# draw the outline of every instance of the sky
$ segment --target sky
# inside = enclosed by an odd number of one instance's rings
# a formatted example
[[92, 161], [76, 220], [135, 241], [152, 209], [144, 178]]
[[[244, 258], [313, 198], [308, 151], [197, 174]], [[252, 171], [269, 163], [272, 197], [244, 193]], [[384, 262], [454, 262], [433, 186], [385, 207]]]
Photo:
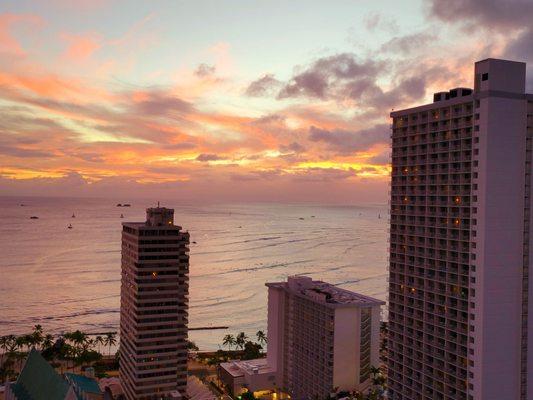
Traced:
[[351, 204], [387, 202], [389, 177], [390, 111], [432, 101], [432, 93], [471, 85], [474, 62], [491, 56], [528, 62], [528, 90], [533, 91], [533, 0], [361, 1], [349, 0], [194, 0], [151, 1], [115, 0], [1, 0], [0, 5], [0, 195], [77, 196], [125, 198], [169, 198], [190, 201], [267, 201]]

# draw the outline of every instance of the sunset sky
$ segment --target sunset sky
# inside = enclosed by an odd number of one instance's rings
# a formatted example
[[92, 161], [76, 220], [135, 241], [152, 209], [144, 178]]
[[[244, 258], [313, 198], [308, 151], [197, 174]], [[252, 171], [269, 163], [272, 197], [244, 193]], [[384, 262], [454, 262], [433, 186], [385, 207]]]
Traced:
[[471, 85], [474, 61], [491, 56], [530, 62], [528, 90], [533, 91], [533, 1], [398, 1], [196, 0], [192, 1], [50, 0], [43, 1], [3, 0], [0, 4], [0, 195], [42, 195], [180, 198], [193, 201], [303, 201], [336, 203], [385, 202], [388, 194], [389, 110], [430, 101], [433, 92]]

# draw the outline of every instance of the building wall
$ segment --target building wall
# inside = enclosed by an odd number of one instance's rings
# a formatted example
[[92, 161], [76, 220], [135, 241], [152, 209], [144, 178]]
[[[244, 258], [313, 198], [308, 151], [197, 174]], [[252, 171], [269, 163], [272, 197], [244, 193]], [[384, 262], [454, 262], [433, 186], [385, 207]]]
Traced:
[[524, 219], [526, 119], [526, 101], [518, 96], [514, 99], [512, 94], [524, 94], [525, 64], [486, 61], [476, 64], [476, 80], [481, 74], [488, 73], [488, 79], [482, 82], [475, 98], [479, 98], [479, 108], [477, 108], [479, 131], [475, 133], [479, 141], [476, 149], [478, 166], [473, 168], [477, 176], [473, 190], [476, 225], [472, 226], [473, 241], [477, 245], [473, 251], [475, 271], [472, 276], [470, 299], [474, 305], [470, 313], [476, 317], [471, 322], [471, 335], [474, 342], [470, 349], [470, 371], [473, 375], [470, 382], [470, 392], [476, 400], [520, 399], [520, 372], [521, 340]]
[[361, 322], [360, 315], [360, 310], [355, 308], [337, 308], [335, 311], [333, 369], [333, 386], [338, 387], [340, 391], [353, 390], [359, 387], [359, 378], [360, 368], [359, 364], [360, 352], [360, 326]]
[[170, 210], [166, 210], [165, 213], [152, 216], [147, 224], [123, 224], [122, 247], [121, 315], [120, 322], [121, 339], [120, 348], [120, 378], [126, 399], [148, 399], [154, 396], [164, 396], [169, 397], [186, 392], [187, 368], [188, 282], [188, 251], [189, 235], [179, 227], [172, 224]]
[[389, 297], [389, 344], [388, 381], [391, 398], [395, 400], [442, 399], [466, 399], [468, 324], [468, 295], [470, 264], [470, 211], [473, 109], [472, 94], [463, 95], [459, 97], [393, 113], [391, 207]]
[[268, 288], [268, 324], [267, 337], [268, 345], [267, 358], [269, 366], [276, 371], [276, 375], [275, 384], [282, 390], [284, 383], [284, 364], [283, 360], [284, 350], [284, 341], [285, 323], [286, 315], [285, 310], [286, 300], [286, 294], [284, 290], [272, 287]]
[[531, 209], [531, 201], [533, 198], [533, 186], [532, 182], [533, 168], [532, 158], [533, 148], [533, 95], [530, 95], [528, 102], [527, 130], [528, 134], [528, 160], [526, 160], [526, 172], [530, 174], [528, 178], [529, 188], [528, 192], [529, 194], [529, 214], [525, 216], [529, 223], [529, 237], [526, 237], [526, 243], [528, 243], [528, 255], [529, 261], [526, 273], [527, 279], [525, 283], [528, 288], [528, 292], [527, 296], [528, 300], [525, 306], [528, 311], [528, 319], [526, 324], [527, 328], [525, 334], [525, 339], [527, 340], [526, 349], [527, 370], [525, 371], [526, 381], [526, 398], [533, 393], [533, 276], [533, 255], [531, 252], [533, 248], [533, 235], [531, 235], [531, 227], [533, 227], [533, 213]]

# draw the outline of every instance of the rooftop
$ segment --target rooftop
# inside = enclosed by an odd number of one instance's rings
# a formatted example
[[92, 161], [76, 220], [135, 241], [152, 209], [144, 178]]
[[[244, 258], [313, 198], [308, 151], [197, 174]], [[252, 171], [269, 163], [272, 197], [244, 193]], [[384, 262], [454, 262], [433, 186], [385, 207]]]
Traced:
[[275, 371], [270, 367], [269, 367], [267, 362], [267, 358], [256, 359], [243, 361], [231, 361], [219, 364], [221, 365], [219, 366], [235, 377], [243, 376], [245, 374], [251, 375], [256, 374], [270, 373]]
[[385, 305], [384, 301], [340, 288], [332, 284], [321, 281], [315, 281], [306, 276], [290, 276], [287, 282], [279, 282], [267, 283], [265, 286], [279, 288], [298, 295], [312, 300], [319, 303], [325, 303], [331, 305], [353, 305], [363, 307], [368, 307], [380, 305]]
[[102, 393], [102, 392], [96, 380], [85, 376], [71, 373], [65, 373], [66, 379], [70, 382], [79, 390], [85, 393], [94, 393], [98, 394]]
[[32, 349], [29, 353], [23, 368], [15, 384], [10, 387], [18, 400], [61, 400], [65, 398], [69, 390], [69, 386], [67, 382], [63, 380], [59, 374], [53, 369], [37, 350]]

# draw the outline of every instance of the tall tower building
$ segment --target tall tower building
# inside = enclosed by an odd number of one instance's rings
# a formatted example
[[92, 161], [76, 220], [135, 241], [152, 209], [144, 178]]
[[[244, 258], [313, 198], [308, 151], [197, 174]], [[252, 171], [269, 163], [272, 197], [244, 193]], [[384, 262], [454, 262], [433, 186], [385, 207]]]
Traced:
[[122, 267], [120, 333], [120, 377], [126, 399], [167, 399], [180, 398], [186, 392], [187, 370], [188, 282], [189, 260], [188, 252], [189, 234], [174, 224], [174, 210], [160, 207], [147, 209], [146, 222], [136, 223], [123, 223], [122, 242]]
[[531, 159], [533, 128], [533, 95], [525, 93], [525, 63], [487, 59], [475, 64], [474, 89], [458, 88], [435, 94], [433, 103], [392, 113], [392, 164], [390, 244], [389, 323], [390, 327], [388, 372], [390, 399], [413, 400], [423, 399], [508, 400], [533, 399], [533, 315], [530, 311], [533, 304], [533, 279], [529, 281], [532, 259], [529, 254], [531, 245]]

